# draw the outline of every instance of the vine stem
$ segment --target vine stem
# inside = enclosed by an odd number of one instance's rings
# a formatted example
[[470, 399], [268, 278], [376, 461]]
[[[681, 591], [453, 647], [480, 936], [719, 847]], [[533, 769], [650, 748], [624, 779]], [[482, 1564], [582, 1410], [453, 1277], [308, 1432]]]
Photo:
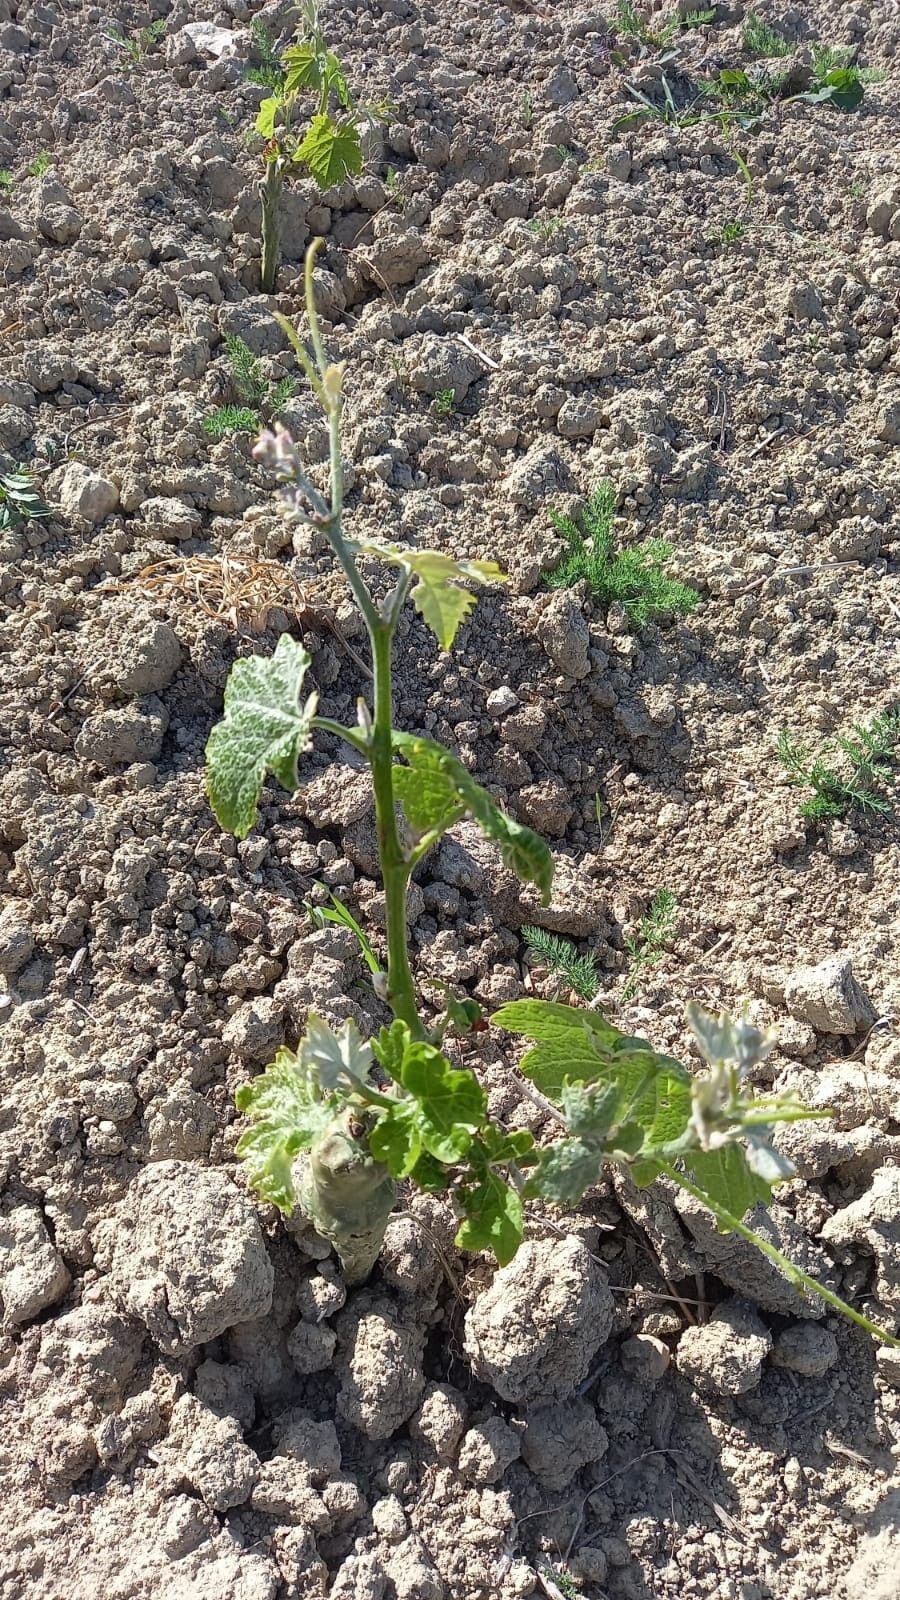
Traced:
[[660, 1162], [661, 1171], [692, 1197], [700, 1201], [728, 1231], [734, 1231], [775, 1263], [792, 1283], [819, 1297], [834, 1309], [886, 1345], [900, 1349], [900, 1339], [866, 1318], [847, 1303], [792, 1262], [767, 1240], [755, 1233], [740, 1220], [696, 1185], [670, 1163]]

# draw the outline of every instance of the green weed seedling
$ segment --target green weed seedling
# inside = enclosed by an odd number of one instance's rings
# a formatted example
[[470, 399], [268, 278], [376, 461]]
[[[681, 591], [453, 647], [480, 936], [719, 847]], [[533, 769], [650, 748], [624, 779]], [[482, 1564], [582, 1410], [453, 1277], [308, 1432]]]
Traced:
[[676, 897], [670, 890], [662, 888], [654, 896], [645, 915], [641, 918], [634, 934], [625, 936], [625, 947], [631, 961], [631, 969], [621, 994], [622, 1002], [630, 1000], [639, 989], [645, 969], [657, 965], [664, 957], [666, 944], [672, 935], [677, 907]]
[[14, 180], [12, 172], [7, 169], [0, 169], [0, 191], [5, 195], [10, 195], [14, 185]]
[[589, 955], [580, 955], [573, 943], [535, 925], [525, 925], [522, 929], [529, 953], [541, 962], [570, 989], [582, 999], [592, 1001], [600, 987], [595, 957]]
[[385, 187], [392, 200], [397, 206], [399, 210], [403, 210], [407, 202], [407, 197], [400, 186], [400, 174], [394, 167], [388, 166], [385, 181]]
[[526, 228], [531, 235], [542, 242], [548, 242], [565, 226], [563, 218], [546, 217], [548, 218], [536, 218], [526, 222]]
[[[280, 257], [279, 209], [285, 182], [295, 169], [307, 172], [323, 192], [362, 170], [362, 134], [387, 115], [388, 106], [360, 107], [352, 100], [341, 61], [328, 45], [319, 23], [318, 0], [301, 0], [301, 18], [293, 44], [286, 49], [280, 60], [281, 79], [272, 81], [270, 94], [262, 101], [254, 127], [266, 142], [263, 156], [264, 170], [260, 185], [261, 210], [261, 286], [264, 293], [273, 293]], [[306, 128], [298, 131], [297, 122], [303, 97], [311, 95], [314, 107]]]
[[[844, 736], [826, 744], [817, 755], [787, 730], [782, 730], [778, 742], [778, 756], [792, 786], [812, 790], [812, 794], [799, 807], [801, 817], [814, 822], [845, 816], [852, 810], [874, 814], [888, 814], [893, 807], [880, 790], [896, 782], [894, 766], [898, 758], [897, 746], [900, 741], [900, 709], [892, 709], [883, 715], [877, 716], [866, 725], [854, 724], [850, 736]], [[831, 760], [835, 755], [844, 756], [842, 769], [832, 765]]]
[[246, 75], [247, 81], [267, 90], [270, 95], [279, 96], [284, 94], [286, 73], [279, 58], [271, 33], [263, 20], [257, 16], [252, 19], [250, 26], [251, 35], [260, 64], [249, 69]]
[[747, 15], [743, 31], [743, 44], [748, 53], [758, 59], [783, 58], [791, 55], [793, 47], [786, 38], [753, 12]]
[[672, 554], [672, 546], [666, 541], [652, 540], [615, 551], [613, 525], [616, 493], [608, 480], [601, 483], [592, 494], [579, 522], [554, 511], [549, 512], [555, 529], [566, 541], [569, 550], [546, 578], [550, 587], [569, 587], [585, 579], [595, 599], [602, 604], [617, 602], [622, 605], [634, 623], [640, 626], [667, 613], [687, 615], [699, 604], [700, 596], [695, 590], [666, 576], [663, 567]]
[[535, 113], [535, 105], [534, 96], [527, 90], [522, 93], [519, 103], [519, 120], [522, 127], [528, 132], [533, 126]]
[[240, 403], [219, 407], [205, 417], [203, 424], [204, 431], [216, 442], [232, 433], [253, 431], [259, 427], [261, 410], [274, 417], [294, 392], [294, 381], [289, 375], [275, 384], [270, 383], [260, 363], [243, 340], [236, 336], [226, 333], [224, 337], [234, 389]]
[[[220, 825], [243, 839], [256, 823], [261, 790], [270, 772], [286, 790], [298, 787], [298, 762], [318, 734], [347, 744], [371, 771], [384, 909], [386, 962], [371, 979], [387, 1020], [370, 1041], [349, 1021], [334, 1029], [310, 1012], [296, 1049], [281, 1048], [272, 1064], [237, 1091], [237, 1106], [245, 1121], [236, 1149], [256, 1194], [288, 1214], [298, 1208], [335, 1247], [349, 1284], [364, 1280], [377, 1258], [400, 1183], [448, 1196], [458, 1219], [456, 1246], [510, 1261], [524, 1236], [524, 1203], [575, 1204], [611, 1163], [626, 1167], [639, 1185], [663, 1175], [705, 1202], [720, 1226], [749, 1239], [797, 1285], [817, 1294], [875, 1333], [873, 1326], [785, 1258], [741, 1219], [794, 1170], [770, 1142], [775, 1124], [810, 1115], [789, 1097], [754, 1099], [744, 1086], [747, 1073], [772, 1045], [756, 1028], [691, 1007], [687, 1016], [708, 1071], [692, 1073], [639, 1038], [627, 1037], [596, 1011], [536, 1000], [510, 1002], [493, 1015], [493, 1026], [532, 1042], [518, 1066], [544, 1098], [564, 1136], [539, 1148], [530, 1130], [506, 1127], [488, 1114], [486, 1092], [473, 1070], [452, 1064], [440, 1046], [446, 1026], [484, 1028], [477, 1004], [454, 1000], [431, 1028], [422, 1014], [410, 962], [406, 903], [411, 874], [449, 828], [469, 816], [495, 844], [506, 866], [550, 901], [554, 862], [545, 842], [507, 814], [450, 751], [426, 737], [401, 731], [394, 725], [392, 673], [397, 630], [409, 599], [443, 651], [448, 651], [475, 602], [473, 587], [503, 581], [496, 564], [381, 539], [354, 540], [345, 533], [341, 438], [344, 367], [329, 361], [314, 304], [315, 245], [307, 255], [305, 287], [310, 351], [287, 319], [279, 319], [329, 426], [330, 478], [327, 498], [308, 477], [296, 444], [284, 429], [260, 437], [257, 454], [277, 471], [292, 512], [325, 536], [363, 618], [372, 658], [371, 697], [358, 700], [356, 724], [347, 726], [319, 712], [318, 695], [304, 684], [312, 660], [294, 636], [283, 633], [272, 656], [238, 659], [226, 684], [223, 716], [207, 740], [207, 794]], [[393, 581], [371, 588], [366, 573], [373, 567]]]
[[0, 474], [0, 531], [19, 526], [28, 521], [44, 519], [50, 517], [50, 510], [37, 490], [32, 479], [26, 472], [19, 470], [10, 474]]
[[747, 229], [746, 223], [740, 219], [729, 219], [718, 226], [715, 232], [710, 235], [710, 242], [725, 248], [738, 243], [745, 237]]
[[46, 151], [41, 151], [35, 156], [28, 169], [29, 175], [35, 178], [39, 178], [46, 174], [49, 169], [51, 163], [50, 154]]
[[153, 52], [165, 33], [168, 19], [159, 18], [149, 25], [129, 35], [124, 34], [115, 28], [106, 29], [106, 37], [128, 56], [128, 67], [132, 68], [141, 64], [145, 57]]
[[454, 414], [456, 407], [456, 396], [454, 388], [447, 388], [437, 392], [433, 399], [431, 408], [434, 415], [441, 418], [448, 418]]

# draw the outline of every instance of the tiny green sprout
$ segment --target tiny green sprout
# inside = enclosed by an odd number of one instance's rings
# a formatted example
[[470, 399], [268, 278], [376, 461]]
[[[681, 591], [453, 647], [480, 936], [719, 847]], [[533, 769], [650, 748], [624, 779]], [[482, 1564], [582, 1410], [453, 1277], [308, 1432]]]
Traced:
[[0, 169], [0, 191], [7, 195], [12, 191], [14, 180], [12, 172], [7, 169]]
[[688, 29], [695, 29], [713, 24], [716, 19], [716, 9], [701, 9], [690, 11], [681, 18], [681, 26]]
[[581, 999], [591, 1001], [599, 989], [599, 978], [595, 958], [590, 955], [580, 955], [573, 943], [535, 925], [524, 925], [521, 931], [526, 940], [529, 954], [544, 965]]
[[856, 200], [860, 200], [864, 199], [867, 193], [867, 183], [863, 180], [855, 180], [850, 184], [849, 191], [852, 198]]
[[594, 490], [579, 520], [550, 511], [551, 522], [568, 545], [568, 551], [546, 577], [550, 587], [570, 587], [583, 580], [587, 582], [594, 598], [602, 604], [620, 603], [636, 626], [641, 626], [666, 614], [687, 615], [699, 604], [700, 596], [696, 591], [665, 575], [664, 566], [672, 554], [672, 546], [664, 540], [652, 540], [615, 551], [613, 529], [615, 509], [615, 490], [607, 479]]
[[396, 168], [388, 166], [385, 181], [385, 187], [394, 202], [401, 211], [407, 203], [407, 197], [400, 186], [400, 175]]
[[[531, 1131], [494, 1120], [478, 1072], [452, 1062], [440, 1046], [448, 1024], [476, 1036], [488, 1026], [475, 1001], [452, 996], [443, 1016], [430, 1027], [421, 1008], [410, 956], [407, 898], [413, 874], [451, 828], [468, 817], [496, 847], [506, 868], [551, 903], [554, 861], [545, 841], [506, 813], [449, 749], [394, 725], [394, 649], [407, 603], [411, 601], [440, 649], [448, 652], [475, 603], [474, 588], [503, 580], [493, 561], [452, 557], [430, 546], [350, 537], [345, 530], [341, 436], [343, 366], [330, 361], [314, 302], [315, 245], [306, 255], [305, 296], [310, 347], [284, 318], [280, 319], [330, 433], [328, 491], [308, 475], [296, 443], [284, 429], [263, 434], [255, 452], [279, 477], [290, 513], [324, 536], [362, 617], [373, 662], [352, 726], [320, 713], [317, 692], [304, 687], [311, 659], [300, 640], [284, 632], [270, 657], [253, 653], [236, 660], [225, 686], [223, 714], [206, 743], [208, 799], [221, 826], [243, 839], [256, 824], [262, 790], [269, 775], [290, 792], [301, 783], [300, 764], [319, 733], [344, 742], [371, 773], [387, 962], [383, 966], [359, 923], [334, 897], [319, 915], [351, 929], [369, 966], [374, 992], [393, 1017], [368, 1041], [350, 1019], [335, 1028], [310, 1012], [296, 1050], [279, 1049], [271, 1065], [238, 1088], [235, 1100], [243, 1121], [236, 1149], [252, 1191], [288, 1215], [297, 1210], [334, 1246], [349, 1284], [364, 1282], [378, 1257], [400, 1186], [449, 1196], [459, 1222], [454, 1242], [461, 1251], [491, 1251], [501, 1265], [512, 1259], [524, 1235], [527, 1200], [554, 1207], [576, 1205], [612, 1166], [626, 1169], [641, 1187], [662, 1176], [705, 1204], [721, 1229], [749, 1240], [799, 1289], [816, 1294], [887, 1343], [899, 1344], [802, 1271], [742, 1220], [795, 1171], [772, 1140], [778, 1125], [811, 1115], [790, 1096], [755, 1097], [744, 1081], [774, 1042], [749, 1024], [690, 1005], [686, 1015], [706, 1070], [691, 1072], [641, 1039], [625, 1035], [597, 1010], [532, 999], [506, 1003], [490, 1020], [494, 1028], [527, 1042], [516, 1068], [552, 1106], [565, 1135], [538, 1145]], [[656, 896], [642, 940], [650, 956], [665, 925], [664, 907]], [[388, 569], [393, 584], [366, 581], [372, 562]]]
[[640, 986], [644, 970], [658, 964], [664, 957], [666, 943], [672, 936], [677, 908], [676, 896], [669, 889], [661, 888], [653, 898], [646, 913], [640, 920], [634, 934], [626, 935], [624, 943], [631, 960], [631, 970], [621, 993], [621, 1001], [626, 1002], [632, 998]]
[[565, 225], [563, 219], [554, 217], [546, 217], [542, 218], [534, 218], [526, 223], [527, 230], [534, 237], [543, 242], [551, 240]]
[[41, 151], [35, 156], [28, 169], [30, 175], [35, 178], [42, 177], [49, 169], [51, 162], [50, 154], [46, 151]]
[[456, 394], [454, 388], [447, 388], [437, 392], [433, 399], [431, 408], [435, 416], [442, 418], [448, 418], [454, 414], [456, 407]]
[[726, 247], [740, 242], [746, 234], [746, 224], [740, 219], [729, 219], [722, 223], [710, 237], [710, 242]]
[[130, 35], [123, 34], [120, 30], [113, 28], [106, 29], [106, 37], [129, 57], [128, 68], [139, 65], [147, 54], [151, 53], [165, 33], [168, 19], [159, 18], [149, 25]]
[[522, 126], [527, 132], [533, 127], [535, 112], [535, 105], [534, 96], [526, 89], [522, 94], [519, 103], [519, 119]]

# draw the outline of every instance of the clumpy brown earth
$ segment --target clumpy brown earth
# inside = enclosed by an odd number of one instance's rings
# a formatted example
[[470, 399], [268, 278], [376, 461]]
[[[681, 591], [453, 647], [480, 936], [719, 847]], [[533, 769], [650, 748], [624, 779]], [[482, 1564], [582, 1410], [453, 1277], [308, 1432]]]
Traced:
[[[778, 107], [741, 140], [753, 198], [717, 126], [616, 128], [626, 76], [656, 94], [652, 52], [615, 64], [602, 11], [575, 1], [359, 0], [324, 5], [324, 24], [361, 95], [396, 107], [362, 178], [324, 196], [300, 181], [284, 201], [285, 263], [273, 302], [259, 292], [249, 5], [98, 8], [57, 0], [0, 0], [0, 164], [14, 179], [0, 206], [0, 467], [27, 466], [53, 507], [51, 519], [2, 535], [2, 1011], [2, 1600], [507, 1600], [536, 1593], [616, 1600], [889, 1600], [900, 1592], [898, 1366], [662, 1190], [640, 1197], [617, 1179], [570, 1218], [533, 1214], [523, 1252], [504, 1274], [451, 1250], [452, 1220], [437, 1202], [406, 1198], [371, 1284], [348, 1295], [328, 1251], [254, 1203], [234, 1162], [234, 1090], [301, 1029], [307, 1010], [379, 1023], [352, 938], [312, 924], [306, 905], [331, 887], [381, 937], [368, 782], [322, 741], [293, 798], [267, 787], [259, 829], [239, 846], [217, 830], [203, 796], [203, 749], [232, 659], [291, 629], [310, 646], [325, 713], [347, 719], [366, 684], [361, 633], [327, 552], [282, 519], [246, 434], [212, 444], [201, 422], [232, 395], [223, 335], [244, 338], [273, 383], [293, 369], [271, 307], [296, 314], [305, 241], [327, 236], [317, 280], [332, 353], [350, 363], [346, 447], [350, 528], [503, 562], [512, 583], [484, 598], [447, 659], [411, 613], [399, 646], [398, 722], [447, 741], [511, 812], [549, 835], [558, 858], [557, 895], [543, 921], [599, 959], [601, 1005], [661, 1046], [684, 1052], [683, 1001], [741, 1006], [779, 1035], [767, 1079], [836, 1114], [784, 1138], [801, 1174], [754, 1223], [883, 1324], [900, 1319], [898, 836], [894, 815], [805, 826], [775, 756], [782, 727], [815, 744], [890, 706], [898, 683], [899, 200], [895, 82], [869, 84], [861, 108]], [[540, 913], [465, 826], [426, 863], [410, 900], [416, 970], [494, 1004], [553, 983], [526, 959], [521, 927]], [[703, 596], [693, 617], [638, 629], [580, 589], [550, 593], [542, 580], [561, 549], [547, 510], [574, 506], [604, 477], [616, 486], [618, 536], [670, 538], [675, 572]], [[861, 64], [889, 69], [900, 42], [896, 5], [815, 0], [770, 14], [802, 53], [811, 38], [859, 46]], [[747, 62], [740, 5], [721, 4], [715, 25], [679, 34], [675, 86]], [[624, 1006], [625, 941], [660, 886], [675, 891], [679, 913], [664, 956]], [[540, 1128], [501, 1038], [477, 1052], [497, 1117]], [[312, 464], [324, 462], [323, 429], [300, 387], [284, 415]], [[130, 34], [160, 16], [165, 35], [133, 68], [108, 28]], [[259, 12], [279, 41], [290, 36], [292, 12], [277, 2]], [[230, 31], [226, 55], [209, 55], [199, 22]], [[454, 412], [436, 417], [430, 397], [451, 387]]]

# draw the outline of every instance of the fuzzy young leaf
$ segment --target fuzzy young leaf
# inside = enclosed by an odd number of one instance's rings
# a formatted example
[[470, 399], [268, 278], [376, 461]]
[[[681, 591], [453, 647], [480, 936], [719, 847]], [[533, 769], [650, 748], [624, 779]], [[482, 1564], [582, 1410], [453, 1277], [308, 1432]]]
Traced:
[[396, 1083], [400, 1084], [404, 1057], [411, 1042], [411, 1034], [408, 1025], [397, 1018], [387, 1027], [383, 1027], [371, 1044], [375, 1057], [386, 1074]]
[[235, 1098], [238, 1109], [247, 1115], [251, 1123], [238, 1140], [237, 1153], [245, 1163], [249, 1182], [262, 1199], [287, 1213], [293, 1208], [295, 1197], [291, 1174], [292, 1163], [298, 1153], [310, 1148], [333, 1119], [334, 1109], [321, 1095], [299, 1057], [289, 1050], [281, 1049], [264, 1073], [238, 1091]]
[[348, 1018], [340, 1032], [336, 1032], [312, 1012], [307, 1019], [306, 1030], [299, 1047], [299, 1054], [307, 1071], [323, 1091], [328, 1093], [339, 1090], [352, 1092], [354, 1086], [366, 1082], [373, 1058], [372, 1046], [363, 1041], [354, 1022]]
[[306, 134], [294, 155], [294, 160], [306, 165], [319, 188], [324, 191], [342, 182], [350, 175], [359, 173], [362, 168], [362, 153], [359, 132], [351, 119], [336, 124], [326, 112], [313, 117]]
[[271, 771], [282, 786], [291, 791], [297, 784], [297, 759], [311, 744], [311, 722], [319, 698], [313, 693], [301, 708], [298, 698], [311, 657], [294, 639], [282, 634], [272, 658], [249, 657], [235, 663], [225, 687], [224, 719], [212, 729], [206, 746], [208, 799], [221, 826], [243, 839], [255, 822], [259, 794], [267, 771]]
[[459, 1190], [459, 1196], [465, 1215], [454, 1240], [458, 1248], [473, 1251], [490, 1250], [500, 1265], [504, 1266], [513, 1258], [522, 1240], [524, 1229], [524, 1216], [522, 1202], [518, 1193], [492, 1170], [486, 1169], [478, 1182]]
[[464, 585], [468, 583], [486, 584], [506, 581], [506, 576], [498, 565], [492, 561], [457, 560], [441, 552], [415, 549], [373, 541], [357, 546], [360, 553], [375, 556], [414, 575], [417, 581], [411, 591], [411, 597], [417, 609], [445, 652], [450, 649], [459, 627], [475, 603], [475, 597]]
[[724, 1012], [717, 1016], [695, 1002], [688, 1002], [685, 1016], [707, 1062], [733, 1062], [742, 1075], [769, 1055], [775, 1043], [774, 1035], [770, 1038], [743, 1019], [734, 1020]]
[[524, 1191], [526, 1198], [542, 1198], [561, 1206], [573, 1206], [579, 1202], [586, 1190], [598, 1182], [602, 1168], [603, 1156], [601, 1151], [579, 1139], [564, 1140], [541, 1151], [539, 1164], [529, 1178]]
[[412, 827], [422, 833], [432, 830], [441, 831], [466, 812], [472, 815], [486, 836], [498, 843], [503, 861], [521, 880], [532, 882], [540, 889], [545, 904], [549, 902], [553, 871], [553, 858], [546, 844], [529, 828], [508, 817], [497, 805], [488, 792], [474, 780], [460, 761], [442, 746], [431, 740], [394, 732], [394, 747], [405, 757], [408, 766], [394, 768], [395, 790]]

